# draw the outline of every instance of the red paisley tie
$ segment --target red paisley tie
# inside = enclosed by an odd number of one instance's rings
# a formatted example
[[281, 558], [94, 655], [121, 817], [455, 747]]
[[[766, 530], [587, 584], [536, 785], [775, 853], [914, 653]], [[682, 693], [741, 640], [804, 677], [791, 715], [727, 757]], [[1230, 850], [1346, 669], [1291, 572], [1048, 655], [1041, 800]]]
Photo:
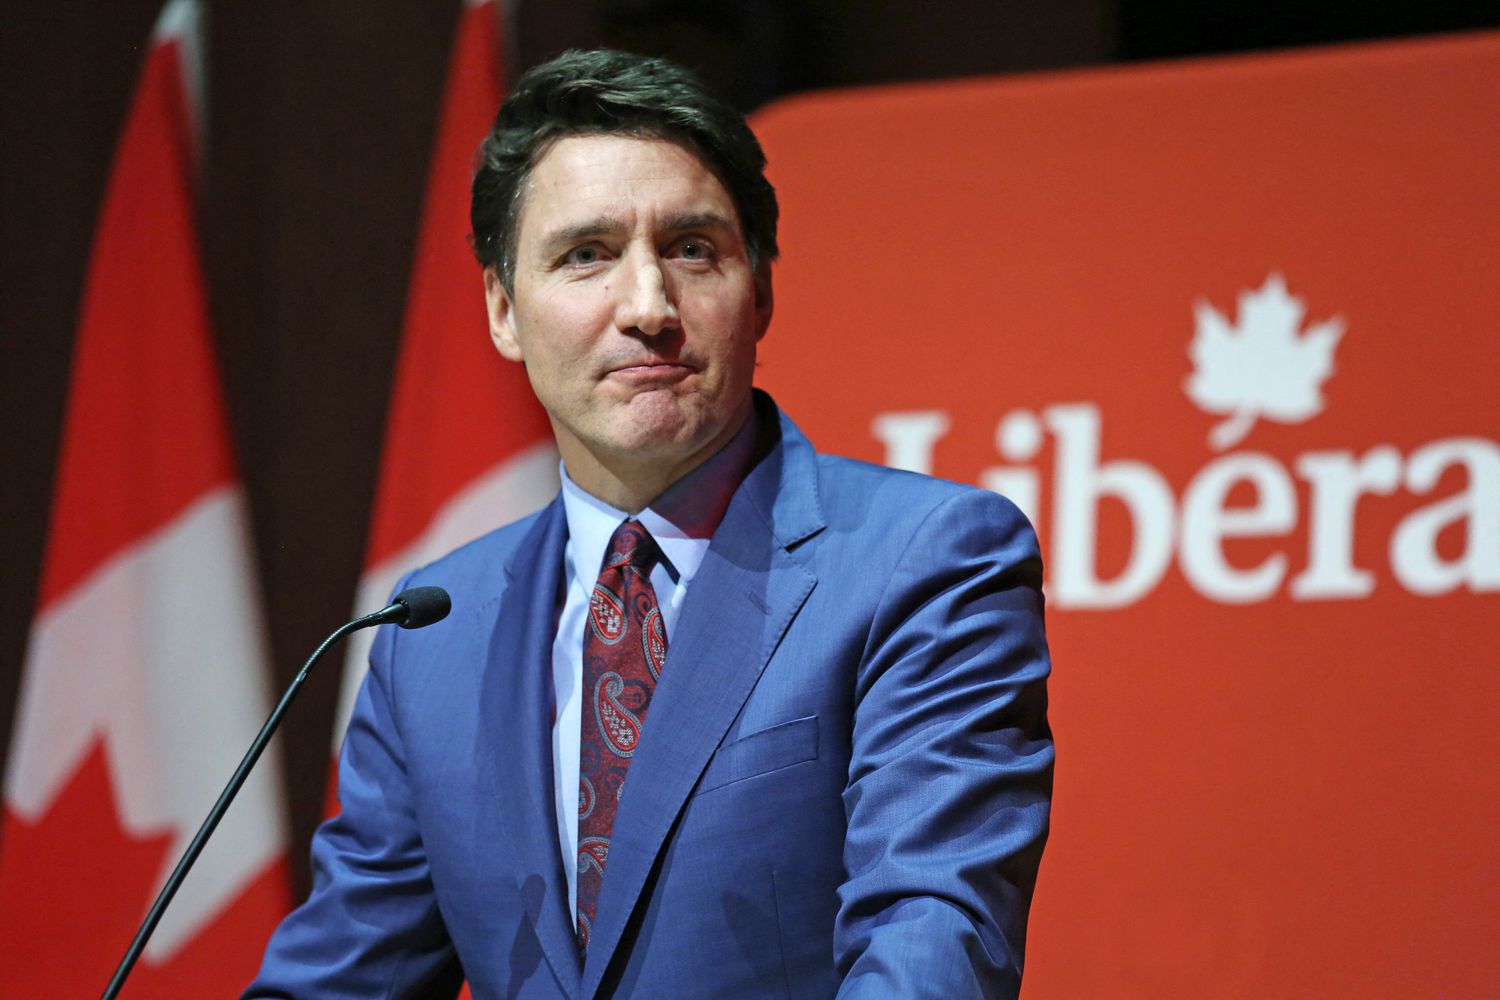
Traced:
[[622, 789], [668, 649], [665, 627], [649, 575], [661, 556], [655, 542], [638, 521], [626, 520], [612, 534], [600, 575], [591, 597], [583, 644], [583, 706], [581, 729], [577, 880], [577, 931], [580, 950], [587, 949], [609, 851], [611, 835]]

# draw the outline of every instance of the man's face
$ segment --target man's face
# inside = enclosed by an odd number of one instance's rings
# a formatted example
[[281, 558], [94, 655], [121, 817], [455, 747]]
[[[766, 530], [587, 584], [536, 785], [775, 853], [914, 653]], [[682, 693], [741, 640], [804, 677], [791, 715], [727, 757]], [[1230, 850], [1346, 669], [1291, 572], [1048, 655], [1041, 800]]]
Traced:
[[548, 413], [568, 471], [581, 486], [599, 494], [589, 478], [647, 468], [669, 484], [718, 449], [748, 416], [756, 345], [771, 320], [770, 280], [759, 280], [750, 265], [735, 204], [720, 181], [693, 152], [671, 141], [611, 135], [563, 137], [547, 151], [531, 172], [518, 225], [513, 294], [507, 294], [492, 268], [484, 274], [492, 337], [504, 358], [525, 363], [532, 386]]

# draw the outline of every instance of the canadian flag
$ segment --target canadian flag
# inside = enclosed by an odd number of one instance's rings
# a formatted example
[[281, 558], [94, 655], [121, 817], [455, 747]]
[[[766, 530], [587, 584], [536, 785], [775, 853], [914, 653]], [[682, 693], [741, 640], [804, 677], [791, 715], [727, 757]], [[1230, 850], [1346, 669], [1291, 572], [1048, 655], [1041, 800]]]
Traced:
[[[400, 575], [487, 531], [538, 509], [558, 490], [557, 457], [546, 416], [532, 394], [523, 369], [498, 357], [489, 339], [480, 273], [467, 244], [470, 185], [477, 146], [490, 129], [503, 92], [498, 16], [494, 0], [466, 3], [457, 28], [432, 159], [411, 281], [369, 541], [356, 603], [357, 614], [383, 605]], [[372, 632], [356, 633], [349, 646], [334, 734], [335, 757], [365, 671]]]
[[[162, 883], [264, 719], [267, 708], [264, 636], [247, 544], [245, 507], [235, 473], [214, 355], [193, 221], [194, 61], [192, 0], [173, 0], [157, 24], [116, 154], [94, 240], [83, 297], [38, 607], [30, 637], [4, 785], [3, 839], [0, 843], [0, 997], [94, 996], [101, 991]], [[164, 917], [130, 982], [127, 995], [175, 997], [231, 995], [253, 976], [264, 941], [288, 904], [278, 761], [263, 759]]]

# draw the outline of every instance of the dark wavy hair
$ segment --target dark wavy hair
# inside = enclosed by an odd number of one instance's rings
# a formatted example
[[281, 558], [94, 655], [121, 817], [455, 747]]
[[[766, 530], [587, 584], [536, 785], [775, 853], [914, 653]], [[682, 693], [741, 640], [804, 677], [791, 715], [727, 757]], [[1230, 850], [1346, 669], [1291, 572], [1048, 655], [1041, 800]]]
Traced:
[[571, 135], [614, 134], [667, 139], [681, 144], [697, 153], [724, 184], [738, 211], [750, 262], [758, 272], [778, 256], [776, 234], [778, 207], [773, 187], [764, 176], [765, 155], [741, 112], [709, 91], [692, 73], [665, 60], [610, 50], [570, 51], [523, 74], [500, 109], [493, 128], [478, 149], [470, 210], [472, 249], [482, 265], [495, 268], [507, 293], [514, 290], [517, 227], [530, 172], [556, 140]]

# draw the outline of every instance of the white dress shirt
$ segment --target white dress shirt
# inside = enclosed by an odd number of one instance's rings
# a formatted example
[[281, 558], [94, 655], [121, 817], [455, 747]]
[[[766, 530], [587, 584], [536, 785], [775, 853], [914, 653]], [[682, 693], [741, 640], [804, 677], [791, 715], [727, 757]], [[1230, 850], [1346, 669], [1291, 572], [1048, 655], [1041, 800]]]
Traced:
[[[564, 552], [565, 596], [558, 620], [552, 656], [556, 711], [552, 731], [555, 800], [560, 843], [567, 882], [570, 911], [576, 922], [576, 901], [580, 734], [582, 703], [582, 647], [592, 591], [601, 569], [610, 538], [628, 515], [584, 491], [571, 480], [564, 465], [560, 470], [562, 496], [569, 537]], [[649, 576], [662, 614], [668, 641], [668, 655], [662, 678], [672, 669], [671, 640], [690, 584], [708, 551], [713, 533], [747, 469], [754, 452], [756, 420], [752, 417], [724, 448], [672, 486], [635, 517], [652, 536], [664, 556]], [[643, 739], [650, 735], [649, 714]]]

